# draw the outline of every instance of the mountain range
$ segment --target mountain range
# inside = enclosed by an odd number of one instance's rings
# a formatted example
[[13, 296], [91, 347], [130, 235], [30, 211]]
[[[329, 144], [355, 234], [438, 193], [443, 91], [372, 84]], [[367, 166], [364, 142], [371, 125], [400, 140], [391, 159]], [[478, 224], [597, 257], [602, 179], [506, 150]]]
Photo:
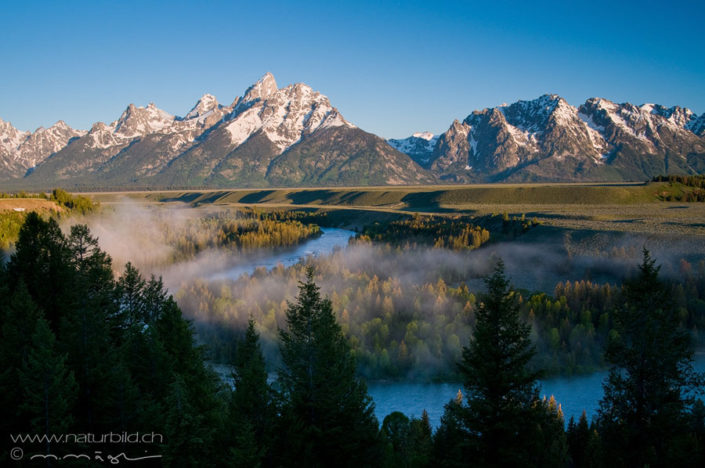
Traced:
[[130, 104], [118, 119], [109, 124], [98, 122], [87, 131], [72, 129], [63, 121], [31, 133], [15, 129], [11, 124], [0, 119], [0, 184], [12, 188], [135, 188], [140, 187], [167, 188], [370, 185], [534, 181], [616, 181], [645, 180], [655, 175], [669, 173], [692, 174], [705, 172], [705, 114], [698, 116], [686, 108], [646, 104], [639, 106], [596, 98], [589, 99], [576, 109], [556, 94], [473, 112], [462, 121], [454, 120], [447, 131], [437, 136], [423, 131], [404, 139], [384, 140], [349, 123], [324, 95], [301, 83], [279, 88], [269, 72], [227, 106], [209, 94], [204, 95], [185, 116], [174, 116], [150, 104], [144, 108]]

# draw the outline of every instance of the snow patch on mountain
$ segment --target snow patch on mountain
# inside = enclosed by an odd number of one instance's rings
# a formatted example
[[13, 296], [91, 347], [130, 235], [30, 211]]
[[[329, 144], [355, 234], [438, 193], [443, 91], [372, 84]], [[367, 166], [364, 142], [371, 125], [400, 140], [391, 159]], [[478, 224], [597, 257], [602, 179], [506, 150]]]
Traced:
[[201, 121], [203, 121], [216, 110], [219, 106], [217, 99], [213, 95], [209, 94], [204, 94], [198, 101], [185, 117], [186, 120], [193, 119], [198, 119]]
[[622, 106], [608, 100], [599, 98], [597, 102], [598, 109], [603, 110], [605, 113], [607, 118], [611, 121], [622, 131], [645, 142], [650, 142], [644, 133], [645, 132], [637, 132], [634, 127], [635, 123], [644, 118], [640, 113], [631, 111]]
[[48, 128], [39, 127], [35, 132], [21, 131], [14, 128], [10, 123], [0, 120], [0, 163], [6, 170], [16, 174], [23, 173], [39, 164], [52, 154], [62, 149], [73, 139], [85, 135], [86, 131], [74, 130], [61, 120]]
[[474, 157], [475, 159], [479, 159], [479, 154], [477, 146], [478, 146], [478, 141], [475, 137], [471, 129], [469, 133], [468, 142], [470, 146], [470, 156]]
[[327, 97], [315, 91], [305, 84], [299, 83], [272, 92], [272, 87], [275, 83], [270, 73], [258, 81], [259, 85], [250, 88], [241, 102], [249, 101], [252, 105], [241, 110], [239, 104], [235, 109], [226, 128], [230, 135], [232, 145], [236, 147], [244, 142], [255, 133], [261, 131], [277, 148], [280, 154], [299, 141], [304, 136], [312, 133], [319, 129], [344, 126], [355, 128], [352, 124], [348, 123], [330, 103]]
[[701, 136], [705, 136], [705, 112], [698, 117], [693, 117], [688, 123], [686, 128], [693, 133]]
[[391, 139], [387, 140], [388, 144], [397, 150], [403, 153], [408, 154], [412, 153], [416, 154], [425, 151], [432, 152], [438, 140], [439, 136], [433, 134], [429, 132], [416, 132], [410, 137], [402, 139]]
[[14, 154], [22, 143], [23, 143], [31, 133], [27, 131], [21, 131], [15, 128], [10, 122], [6, 122], [0, 119], [0, 147], [6, 154]]
[[119, 119], [111, 124], [115, 135], [119, 138], [129, 139], [138, 138], [148, 134], [155, 133], [168, 127], [175, 121], [174, 116], [158, 108], [152, 102], [146, 107], [137, 107], [132, 104], [125, 110]]

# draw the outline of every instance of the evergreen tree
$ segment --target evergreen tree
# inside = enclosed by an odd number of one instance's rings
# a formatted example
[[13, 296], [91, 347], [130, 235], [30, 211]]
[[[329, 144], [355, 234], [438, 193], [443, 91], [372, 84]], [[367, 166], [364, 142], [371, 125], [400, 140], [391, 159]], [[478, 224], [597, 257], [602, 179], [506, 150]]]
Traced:
[[432, 430], [428, 413], [424, 409], [421, 418], [412, 418], [410, 422], [410, 432], [409, 436], [411, 449], [409, 455], [408, 466], [413, 467], [424, 467], [430, 465], [432, 455], [433, 447]]
[[[30, 295], [21, 279], [12, 293], [8, 292], [7, 283], [0, 284], [0, 329], [2, 338], [0, 342], [0, 396], [0, 428], [4, 434], [14, 431], [29, 430], [27, 419], [19, 414], [18, 409], [24, 397], [19, 384], [19, 374], [23, 363], [27, 361], [32, 344], [32, 339], [38, 320], [41, 316], [41, 312]], [[10, 441], [2, 440], [3, 447]]]
[[385, 417], [380, 432], [381, 438], [386, 447], [383, 465], [389, 467], [424, 467], [430, 464], [432, 452], [432, 432], [427, 412], [424, 410], [421, 418], [414, 418], [410, 419], [400, 412], [393, 412]]
[[658, 277], [659, 268], [645, 248], [637, 277], [624, 282], [624, 305], [615, 312], [615, 328], [617, 333], [608, 343], [606, 359], [612, 366], [604, 385], [604, 396], [600, 403], [599, 424], [605, 446], [606, 462], [614, 466], [682, 466], [692, 461], [695, 448], [686, 441], [686, 413], [697, 385], [703, 379], [693, 371], [691, 342], [688, 333], [680, 326], [677, 310], [669, 296], [668, 289]]
[[693, 460], [693, 464], [696, 466], [705, 466], [705, 405], [701, 399], [697, 399], [693, 405], [690, 416], [690, 422], [691, 440], [697, 449], [697, 453]]
[[576, 425], [573, 416], [569, 421], [566, 434], [571, 465], [577, 468], [602, 466], [601, 460], [599, 435], [593, 424], [588, 424], [586, 413], [587, 412], [583, 411]]
[[535, 465], [542, 467], [563, 467], [569, 457], [569, 450], [564, 427], [564, 419], [561, 407], [552, 395], [549, 399], [544, 398], [538, 405], [539, 415], [544, 418], [536, 418], [533, 437], [534, 448], [533, 452], [536, 454]]
[[449, 467], [462, 467], [467, 466], [467, 457], [477, 452], [476, 439], [471, 439], [464, 425], [463, 419], [465, 410], [462, 405], [462, 394], [459, 390], [457, 397], [446, 404], [444, 412], [441, 418], [441, 423], [433, 438], [433, 460], [438, 466]]
[[267, 375], [264, 358], [262, 354], [259, 342], [259, 336], [255, 329], [254, 321], [250, 318], [244, 339], [238, 345], [234, 368], [233, 377], [235, 388], [232, 394], [230, 409], [230, 419], [235, 437], [235, 446], [233, 450], [233, 462], [240, 466], [253, 466], [260, 465], [268, 458], [272, 437], [272, 429], [275, 421], [276, 413], [273, 398], [273, 392], [267, 381]]
[[280, 442], [280, 454], [287, 458], [281, 463], [304, 466], [370, 466], [378, 464], [381, 454], [378, 437], [378, 424], [373, 412], [374, 406], [367, 392], [366, 385], [355, 376], [355, 361], [350, 348], [333, 314], [330, 300], [322, 298], [318, 287], [313, 280], [313, 269], [308, 267], [306, 282], [300, 284], [297, 302], [289, 304], [287, 311], [287, 329], [280, 332], [283, 367], [279, 374], [279, 381], [284, 394], [283, 421], [283, 438]]
[[118, 307], [115, 316], [111, 317], [111, 327], [117, 334], [123, 327], [127, 328], [134, 325], [139, 326], [145, 324], [147, 315], [146, 306], [144, 299], [144, 291], [146, 287], [146, 282], [141, 276], [139, 272], [132, 264], [128, 262], [125, 267], [124, 273], [118, 280], [116, 286], [116, 291]]
[[380, 432], [382, 441], [386, 443], [386, 448], [384, 466], [391, 467], [401, 467], [408, 466], [408, 461], [410, 458], [410, 435], [411, 431], [409, 418], [400, 412], [396, 411], [386, 416], [383, 421]]
[[164, 462], [166, 466], [174, 466], [185, 467], [206, 465], [208, 458], [207, 453], [212, 436], [204, 425], [204, 417], [194, 406], [192, 396], [182, 376], [177, 375], [170, 386], [166, 402], [167, 411], [164, 429], [165, 431]]
[[[23, 399], [20, 408], [21, 414], [30, 421], [30, 433], [39, 434], [60, 434], [65, 432], [72, 422], [72, 411], [77, 392], [77, 386], [73, 374], [66, 366], [66, 355], [58, 354], [55, 337], [45, 319], [39, 318], [36, 323], [29, 352], [19, 372], [19, 381]], [[53, 452], [48, 439], [43, 449], [46, 454]]]
[[446, 420], [454, 422], [465, 435], [459, 451], [463, 460], [473, 460], [478, 466], [504, 466], [535, 465], [542, 459], [545, 449], [540, 431], [546, 421], [545, 412], [538, 398], [537, 372], [530, 370], [528, 364], [535, 352], [529, 337], [530, 327], [520, 322], [517, 295], [512, 289], [504, 273], [504, 265], [500, 259], [493, 274], [486, 280], [488, 291], [481, 298], [480, 306], [476, 314], [476, 325], [470, 345], [464, 348], [459, 368], [463, 378], [466, 391], [466, 406], [456, 402], [446, 406]]
[[8, 271], [7, 278], [10, 291], [14, 290], [20, 281], [24, 283], [32, 299], [44, 313], [53, 331], [57, 330], [63, 312], [73, 307], [76, 294], [78, 290], [75, 284], [74, 271], [71, 265], [70, 254], [66, 240], [55, 219], [44, 220], [35, 212], [29, 212], [20, 230], [15, 252], [11, 257], [7, 267]]
[[[175, 457], [184, 455], [182, 461], [197, 455], [200, 464], [212, 463], [223, 454], [224, 447], [219, 447], [215, 442], [224, 425], [227, 414], [227, 408], [223, 394], [223, 384], [218, 376], [205, 365], [203, 357], [203, 349], [195, 345], [191, 324], [183, 318], [181, 311], [170, 295], [162, 306], [155, 324], [157, 338], [167, 355], [167, 365], [171, 372], [171, 381], [166, 401], [167, 413], [167, 428], [175, 435], [174, 446], [167, 435], [168, 451]], [[191, 452], [196, 446], [200, 447], [195, 454]]]

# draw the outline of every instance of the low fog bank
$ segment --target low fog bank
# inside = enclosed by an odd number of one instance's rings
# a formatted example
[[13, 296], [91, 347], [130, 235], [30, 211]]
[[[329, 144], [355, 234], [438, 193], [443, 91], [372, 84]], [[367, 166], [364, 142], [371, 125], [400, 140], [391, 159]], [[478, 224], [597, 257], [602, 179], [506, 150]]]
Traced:
[[[645, 246], [662, 267], [662, 276], [678, 279], [687, 268], [696, 269], [705, 256], [705, 244], [702, 239], [667, 236], [651, 236], [599, 231], [572, 231], [540, 226], [510, 242], [490, 243], [476, 250], [462, 252], [430, 247], [399, 248], [355, 240], [322, 257], [301, 257], [301, 262], [315, 266], [317, 283], [329, 297], [343, 329], [357, 344], [362, 372], [379, 376], [379, 369], [386, 369], [382, 359], [400, 363], [398, 378], [424, 380], [451, 372], [464, 344], [469, 341], [475, 300], [460, 287], [465, 286], [475, 295], [485, 289], [483, 278], [490, 274], [499, 259], [504, 261], [507, 275], [516, 288], [553, 295], [558, 282], [587, 280], [597, 283], [617, 284], [637, 271]], [[77, 221], [87, 224], [103, 249], [111, 255], [115, 271], [121, 274], [127, 261], [131, 262], [147, 277], [152, 274], [163, 279], [165, 285], [176, 298], [186, 317], [193, 320], [200, 339], [225, 363], [232, 354], [232, 339], [242, 333], [250, 316], [255, 317], [262, 339], [262, 346], [271, 369], [275, 369], [279, 361], [278, 330], [285, 326], [287, 301], [296, 300], [298, 285], [305, 273], [301, 263], [287, 268], [280, 264], [269, 270], [259, 266], [283, 251], [307, 252], [309, 248], [264, 249], [243, 253], [225, 248], [207, 249], [181, 261], [168, 235], [194, 226], [193, 220], [226, 209], [220, 208], [194, 208], [183, 205], [149, 206], [126, 202], [109, 211]]]
[[[696, 238], [688, 239], [665, 236], [648, 236], [613, 232], [557, 231], [551, 228], [539, 227], [513, 242], [486, 245], [474, 251], [459, 252], [443, 249], [418, 247], [408, 251], [356, 242], [329, 258], [340, 268], [385, 278], [393, 278], [406, 285], [422, 285], [443, 278], [451, 286], [466, 284], [472, 292], [483, 289], [483, 277], [490, 273], [498, 258], [503, 259], [507, 273], [516, 288], [552, 293], [558, 281], [586, 280], [617, 283], [634, 272], [641, 259], [642, 248], [646, 247], [662, 267], [662, 275], [678, 277], [684, 259], [693, 264], [705, 258], [705, 240]], [[176, 293], [183, 284], [196, 280], [211, 281], [225, 281], [223, 274], [238, 266], [252, 271], [261, 259], [265, 258], [271, 251], [259, 251], [243, 254], [223, 249], [206, 250], [185, 261], [173, 262], [174, 247], [166, 242], [165, 231], [179, 231], [199, 217], [215, 212], [217, 208], [193, 208], [187, 205], [156, 206], [139, 204], [126, 199], [107, 212], [72, 221], [85, 223], [99, 240], [100, 246], [112, 256], [115, 271], [121, 273], [129, 260], [145, 275], [161, 276], [171, 292]], [[279, 286], [268, 281], [262, 291], [252, 291], [253, 297], [243, 297], [242, 301], [253, 302], [264, 300], [268, 291], [276, 290]], [[329, 293], [345, 285], [327, 282], [324, 274], [322, 288]], [[186, 310], [189, 315], [198, 317], [198, 310]]]

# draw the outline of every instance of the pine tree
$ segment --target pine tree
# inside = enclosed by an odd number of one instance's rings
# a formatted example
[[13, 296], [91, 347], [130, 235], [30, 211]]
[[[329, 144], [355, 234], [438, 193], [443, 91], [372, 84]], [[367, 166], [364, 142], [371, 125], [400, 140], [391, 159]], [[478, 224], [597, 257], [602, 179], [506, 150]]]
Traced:
[[[28, 359], [28, 355], [32, 345], [32, 337], [35, 331], [37, 320], [42, 316], [41, 312], [30, 296], [22, 280], [20, 280], [11, 294], [4, 283], [0, 286], [0, 337], [0, 385], [0, 428], [5, 433], [9, 433], [13, 430], [28, 430], [26, 419], [20, 416], [17, 410], [23, 398], [19, 383], [19, 372], [24, 362]], [[3, 446], [9, 441], [2, 441]]]
[[382, 439], [386, 444], [386, 451], [385, 455], [384, 466], [393, 467], [399, 467], [408, 466], [408, 461], [410, 457], [411, 446], [410, 433], [411, 431], [409, 418], [400, 412], [396, 411], [386, 416], [383, 421], [380, 432]]
[[576, 468], [591, 467], [597, 467], [602, 466], [601, 460], [599, 435], [594, 426], [588, 423], [586, 413], [587, 412], [583, 411], [577, 424], [572, 416], [570, 420], [566, 432], [566, 436], [571, 464]]
[[504, 274], [504, 265], [500, 259], [493, 274], [486, 280], [488, 291], [482, 297], [476, 316], [476, 325], [470, 345], [464, 348], [459, 368], [464, 380], [466, 406], [453, 402], [446, 407], [446, 420], [458, 422], [464, 438], [460, 451], [464, 460], [471, 459], [480, 466], [505, 466], [532, 465], [538, 463], [544, 449], [537, 440], [541, 441], [540, 429], [545, 422], [545, 412], [538, 398], [538, 372], [530, 370], [528, 365], [535, 352], [530, 340], [530, 327], [520, 322], [517, 297]]
[[[60, 434], [65, 432], [72, 422], [71, 415], [77, 392], [77, 386], [73, 374], [66, 366], [66, 355], [58, 354], [55, 337], [44, 318], [39, 318], [36, 322], [35, 330], [32, 336], [32, 345], [19, 373], [19, 382], [23, 397], [20, 410], [30, 423], [30, 432], [36, 434]], [[52, 453], [52, 448], [48, 439], [44, 448], [46, 454]]]
[[413, 467], [424, 467], [430, 465], [433, 447], [432, 431], [429, 416], [426, 410], [423, 410], [421, 418], [412, 418], [410, 422], [410, 432], [409, 436], [411, 449], [409, 455], [408, 466]]
[[10, 291], [14, 290], [20, 281], [24, 283], [32, 299], [44, 313], [53, 331], [57, 331], [62, 314], [73, 306], [77, 290], [75, 283], [74, 270], [71, 266], [70, 253], [66, 240], [54, 218], [45, 221], [35, 212], [30, 212], [20, 230], [15, 252], [12, 256], [7, 267], [7, 278]]
[[658, 277], [659, 269], [645, 248], [637, 277], [623, 283], [624, 305], [615, 312], [615, 328], [618, 334], [609, 341], [605, 358], [612, 366], [604, 385], [604, 396], [600, 403], [599, 424], [605, 447], [606, 460], [611, 465], [651, 466], [682, 465], [692, 459], [695, 448], [685, 443], [686, 414], [694, 391], [702, 378], [692, 370], [693, 354], [689, 335], [679, 324], [677, 310], [669, 297], [667, 288]]
[[377, 464], [381, 455], [378, 438], [378, 424], [373, 412], [374, 407], [366, 389], [366, 385], [355, 376], [355, 361], [350, 348], [333, 314], [330, 300], [322, 298], [318, 287], [313, 280], [313, 269], [308, 268], [306, 282], [300, 284], [297, 302], [289, 304], [287, 311], [287, 329], [280, 332], [283, 367], [279, 374], [279, 381], [284, 394], [283, 421], [284, 432], [280, 447], [280, 454], [286, 453], [285, 464], [307, 466], [369, 466]]
[[273, 399], [273, 391], [267, 382], [267, 375], [264, 358], [262, 354], [259, 342], [259, 336], [255, 328], [254, 320], [250, 319], [244, 339], [238, 345], [234, 368], [233, 377], [235, 388], [232, 394], [230, 409], [230, 420], [235, 438], [235, 446], [233, 452], [233, 462], [240, 466], [253, 466], [262, 464], [263, 460], [268, 457], [276, 411]]

